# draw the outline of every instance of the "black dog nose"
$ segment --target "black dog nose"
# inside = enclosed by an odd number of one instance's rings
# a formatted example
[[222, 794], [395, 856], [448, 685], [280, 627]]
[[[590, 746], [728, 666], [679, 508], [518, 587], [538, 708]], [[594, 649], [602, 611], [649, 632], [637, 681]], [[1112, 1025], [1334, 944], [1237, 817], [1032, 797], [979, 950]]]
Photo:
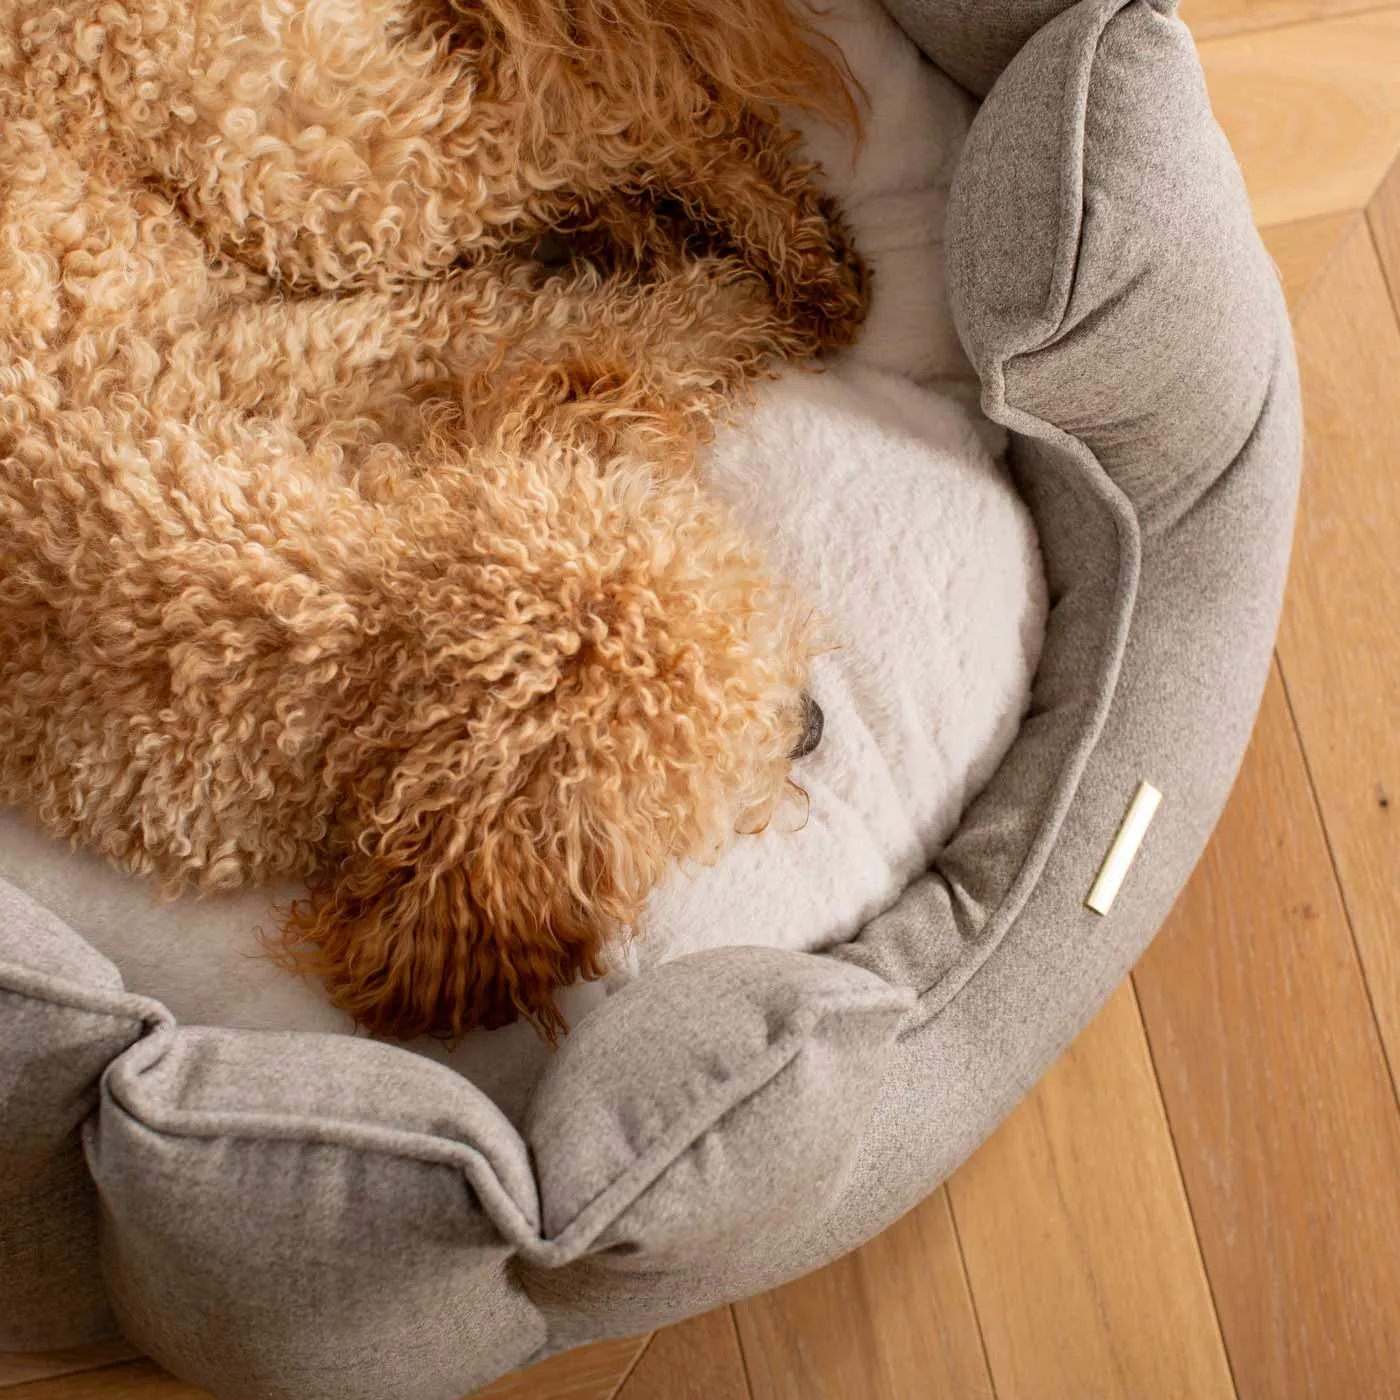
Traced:
[[824, 715], [822, 709], [809, 694], [804, 693], [802, 698], [804, 726], [802, 735], [790, 758], [795, 761], [804, 758], [816, 750], [822, 739], [824, 728]]

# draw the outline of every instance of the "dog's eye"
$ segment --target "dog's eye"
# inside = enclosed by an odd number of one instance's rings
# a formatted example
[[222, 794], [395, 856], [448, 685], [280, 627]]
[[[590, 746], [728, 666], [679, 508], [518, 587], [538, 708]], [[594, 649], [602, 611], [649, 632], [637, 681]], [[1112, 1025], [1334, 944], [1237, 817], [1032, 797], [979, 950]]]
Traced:
[[527, 245], [525, 250], [528, 257], [546, 267], [553, 268], [565, 267], [571, 263], [573, 254], [570, 244], [561, 236], [551, 231], [540, 235]]

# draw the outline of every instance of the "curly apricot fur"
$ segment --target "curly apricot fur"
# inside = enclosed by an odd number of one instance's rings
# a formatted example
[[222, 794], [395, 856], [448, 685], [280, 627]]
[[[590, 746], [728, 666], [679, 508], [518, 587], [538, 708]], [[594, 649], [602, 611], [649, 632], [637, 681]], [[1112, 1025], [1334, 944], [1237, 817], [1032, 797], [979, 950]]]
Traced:
[[[390, 0], [63, 0], [40, 7], [0, 3], [0, 801], [27, 806], [47, 829], [175, 892], [308, 879], [280, 948], [368, 1028], [401, 1036], [459, 1033], [524, 1015], [556, 1033], [555, 989], [598, 970], [604, 941], [630, 926], [670, 861], [709, 852], [735, 827], [760, 825], [785, 785], [809, 646], [801, 610], [691, 470], [694, 451], [754, 375], [850, 339], [865, 305], [860, 265], [774, 116], [781, 103], [847, 103], [830, 58], [807, 43], [779, 0]], [[552, 270], [528, 255], [542, 234], [562, 234], [574, 255]]]

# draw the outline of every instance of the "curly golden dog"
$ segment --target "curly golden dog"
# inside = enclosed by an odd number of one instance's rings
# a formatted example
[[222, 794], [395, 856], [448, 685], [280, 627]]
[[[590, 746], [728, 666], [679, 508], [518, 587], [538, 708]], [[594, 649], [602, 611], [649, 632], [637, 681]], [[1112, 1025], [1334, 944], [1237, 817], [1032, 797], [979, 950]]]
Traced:
[[852, 113], [837, 67], [777, 0], [64, 0], [39, 6], [0, 0], [0, 801], [29, 808], [45, 828], [175, 892], [308, 880], [278, 944], [290, 963], [324, 978], [332, 999], [377, 1033], [454, 1035], [523, 1015], [557, 1033], [556, 989], [598, 971], [605, 941], [630, 927], [666, 867], [766, 821], [814, 724], [802, 687], [811, 644], [803, 610], [697, 479], [693, 453], [755, 374], [851, 340], [866, 302], [860, 264], [776, 117], [785, 103]]

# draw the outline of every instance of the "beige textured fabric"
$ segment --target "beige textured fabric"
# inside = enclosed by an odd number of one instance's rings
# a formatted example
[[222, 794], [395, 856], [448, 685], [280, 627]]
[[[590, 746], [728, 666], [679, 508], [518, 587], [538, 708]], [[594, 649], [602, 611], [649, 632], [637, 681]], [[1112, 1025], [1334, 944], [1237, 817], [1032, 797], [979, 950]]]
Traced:
[[463, 1078], [434, 1063], [376, 1042], [311, 1033], [160, 1028], [111, 1067], [88, 1151], [103, 1203], [103, 1267], [123, 1329], [159, 1360], [216, 1394], [382, 1400], [405, 1394], [448, 1400], [519, 1364], [545, 1341], [544, 1323], [516, 1280], [512, 1246], [535, 1236], [539, 1213], [533, 1176], [520, 1138], [494, 1105]]
[[[970, 81], [1010, 60], [978, 117], [954, 190], [947, 247], [960, 331], [982, 379], [986, 414], [1014, 431], [1013, 468], [1040, 527], [1054, 606], [1032, 714], [1009, 757], [932, 871], [838, 956], [719, 949], [651, 972], [584, 1022], [546, 1073], [519, 1134], [468, 1081], [392, 1048], [337, 1038], [175, 1028], [160, 1008], [114, 989], [110, 969], [34, 906], [0, 898], [0, 1150], [23, 1167], [0, 1236], [0, 1315], [39, 1326], [65, 1295], [88, 1300], [66, 1324], [72, 1335], [102, 1327], [88, 1185], [74, 1168], [79, 1121], [102, 1210], [101, 1255], [113, 1307], [130, 1334], [178, 1373], [230, 1400], [427, 1400], [454, 1395], [523, 1360], [599, 1335], [638, 1331], [773, 1284], [848, 1250], [918, 1201], [988, 1133], [1096, 1009], [1160, 924], [1214, 823], [1243, 750], [1267, 667], [1287, 559], [1300, 458], [1297, 385], [1286, 315], [1183, 28], [1147, 0], [1082, 0], [1077, 6], [926, 1], [921, 41], [930, 52], [968, 26], [960, 61]], [[1166, 792], [1163, 807], [1111, 916], [1092, 916], [1081, 903], [1135, 784], [1146, 776]], [[24, 1291], [16, 1252], [52, 1235], [54, 1271]], [[1066, 10], [1029, 39], [1020, 29]]]
[[96, 1190], [83, 1160], [81, 1128], [97, 1106], [99, 1076], [141, 1036], [143, 1007], [122, 997], [116, 970], [42, 908], [8, 885], [0, 883], [0, 1350], [57, 1348], [82, 1344], [113, 1330], [114, 1323], [96, 1267], [98, 1203]]
[[886, 8], [937, 65], [977, 96], [984, 96], [1027, 40], [1050, 21], [1072, 7], [1073, 0], [886, 0]]

